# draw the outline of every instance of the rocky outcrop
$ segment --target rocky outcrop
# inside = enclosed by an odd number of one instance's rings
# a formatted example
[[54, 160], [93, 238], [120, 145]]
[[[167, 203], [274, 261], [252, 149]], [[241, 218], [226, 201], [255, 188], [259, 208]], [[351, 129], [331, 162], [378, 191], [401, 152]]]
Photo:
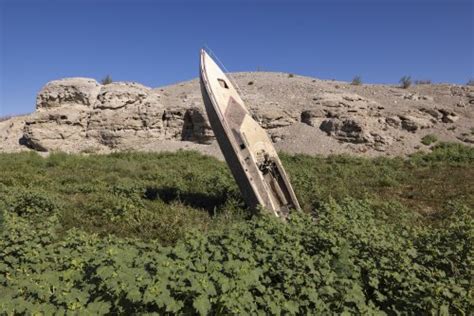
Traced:
[[421, 95], [414, 93], [403, 94], [403, 99], [415, 101], [424, 100], [430, 101], [434, 101], [433, 97], [429, 96]]
[[268, 106], [264, 108], [258, 108], [253, 110], [253, 117], [263, 128], [267, 129], [271, 129], [289, 126], [299, 120], [297, 114], [290, 112], [292, 111], [282, 109], [275, 106]]
[[82, 78], [69, 78], [48, 83], [39, 93], [37, 99], [37, 111], [26, 120], [21, 143], [29, 148], [40, 151], [59, 150], [72, 152], [83, 151], [100, 151], [106, 149], [128, 149], [140, 144], [167, 139], [193, 141], [200, 143], [206, 143], [213, 139], [212, 131], [202, 108], [197, 106], [166, 106], [162, 103], [160, 94], [156, 91], [137, 83], [128, 83], [120, 82], [103, 85], [98, 84], [95, 80]]
[[334, 138], [343, 143], [364, 144], [378, 150], [383, 150], [385, 146], [391, 144], [391, 138], [383, 132], [387, 127], [387, 123], [383, 120], [381, 120], [379, 110], [383, 107], [376, 102], [352, 93], [322, 93], [313, 98], [314, 104], [312, 109], [304, 110], [301, 114], [301, 122], [318, 128], [329, 136]]
[[453, 111], [448, 109], [442, 108], [421, 108], [420, 111], [428, 114], [432, 116], [432, 121], [435, 122], [452, 123], [456, 122], [459, 118], [459, 116]]
[[408, 115], [402, 115], [398, 117], [400, 117], [402, 130], [403, 129], [404, 129], [410, 132], [415, 132], [420, 129], [430, 128], [433, 124], [432, 121], [427, 118]]
[[190, 109], [186, 110], [184, 117], [182, 131], [181, 139], [185, 141], [192, 141], [205, 144], [209, 143], [214, 139], [214, 135], [212, 130], [206, 117], [203, 112], [200, 108], [195, 107]]
[[[242, 97], [256, 121], [266, 130], [278, 150], [316, 154], [356, 153], [366, 155], [393, 154], [407, 154], [418, 150], [423, 135], [434, 134], [441, 141], [454, 141], [472, 144], [474, 114], [470, 105], [474, 100], [474, 87], [444, 84], [436, 85], [416, 85], [406, 89], [384, 85], [367, 85], [355, 86], [345, 82], [325, 81], [299, 76], [289, 78], [287, 73], [234, 73], [233, 78], [238, 84]], [[38, 94], [35, 112], [26, 116], [0, 120], [0, 151], [17, 151], [21, 150], [83, 152], [105, 152], [127, 150], [159, 151], [163, 150], [194, 149], [219, 156], [220, 152], [205, 112], [198, 80], [153, 89], [134, 82], [116, 82], [103, 85], [92, 79], [84, 78], [69, 78], [48, 82]]]
[[25, 124], [25, 116], [18, 116], [16, 117], [10, 117], [4, 120], [0, 119], [0, 152], [21, 151], [29, 150], [24, 146], [20, 145], [20, 140], [23, 136], [23, 131]]
[[94, 79], [84, 78], [65, 78], [67, 79], [55, 80], [46, 84], [39, 93], [36, 100], [36, 109], [47, 109], [57, 107], [62, 107], [70, 105], [75, 105], [92, 106], [96, 100], [101, 87]]
[[352, 118], [343, 119], [331, 118], [323, 121], [320, 126], [320, 129], [324, 131], [329, 135], [333, 135], [339, 140], [347, 142], [356, 143], [367, 143], [369, 140], [368, 135], [366, 129], [366, 124], [362, 121]]
[[328, 117], [332, 117], [334, 116], [327, 114], [331, 112], [329, 111], [324, 111], [320, 108], [309, 110], [304, 110], [301, 114], [301, 122], [314, 127], [318, 127], [320, 122], [321, 124], [322, 118]]

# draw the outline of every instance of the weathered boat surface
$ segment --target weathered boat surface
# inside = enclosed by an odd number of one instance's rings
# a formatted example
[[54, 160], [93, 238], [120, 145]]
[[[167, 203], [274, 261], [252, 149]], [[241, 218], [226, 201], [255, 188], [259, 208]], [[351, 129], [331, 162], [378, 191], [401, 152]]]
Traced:
[[202, 95], [211, 126], [230, 169], [248, 206], [256, 209], [260, 204], [265, 209], [282, 218], [286, 218], [291, 210], [299, 210], [300, 206], [276, 151], [266, 132], [252, 117], [232, 83], [216, 63], [205, 50], [201, 50], [200, 58], [200, 79]]

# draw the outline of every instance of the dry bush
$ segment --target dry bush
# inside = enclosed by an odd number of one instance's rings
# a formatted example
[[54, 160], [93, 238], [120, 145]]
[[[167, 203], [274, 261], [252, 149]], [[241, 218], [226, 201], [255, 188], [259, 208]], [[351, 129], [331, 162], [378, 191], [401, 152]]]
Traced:
[[400, 85], [401, 83], [401, 88], [406, 89], [411, 86], [412, 83], [411, 78], [410, 76], [403, 76], [399, 81]]
[[113, 81], [112, 77], [109, 75], [106, 76], [106, 77], [101, 80], [101, 84], [104, 85], [106, 85], [112, 83]]
[[358, 76], [355, 76], [352, 80], [351, 84], [354, 85], [362, 85], [362, 80], [361, 76], [357, 75]]

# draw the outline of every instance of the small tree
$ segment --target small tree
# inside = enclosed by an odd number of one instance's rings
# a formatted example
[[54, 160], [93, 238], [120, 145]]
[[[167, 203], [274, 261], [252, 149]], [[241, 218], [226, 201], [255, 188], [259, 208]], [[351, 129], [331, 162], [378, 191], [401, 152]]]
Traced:
[[101, 80], [101, 84], [106, 85], [112, 83], [113, 81], [112, 77], [109, 75], [106, 76], [106, 77]]
[[474, 86], [474, 79], [470, 79], [466, 84], [466, 85], [470, 86]]
[[355, 76], [352, 80], [351, 84], [354, 85], [362, 85], [362, 80], [361, 76], [357, 75], [358, 76]]
[[402, 88], [405, 89], [406, 89], [411, 86], [412, 83], [411, 78], [410, 76], [404, 76], [400, 79], [399, 83], [400, 82]]

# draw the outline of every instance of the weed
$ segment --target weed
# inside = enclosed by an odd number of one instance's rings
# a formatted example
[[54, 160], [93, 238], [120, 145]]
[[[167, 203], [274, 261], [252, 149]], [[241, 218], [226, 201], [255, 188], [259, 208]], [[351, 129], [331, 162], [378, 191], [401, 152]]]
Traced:
[[401, 83], [401, 88], [406, 89], [410, 87], [412, 83], [411, 78], [410, 76], [403, 76], [399, 81], [400, 85]]
[[356, 86], [362, 85], [362, 80], [361, 76], [357, 75], [358, 76], [355, 76], [352, 80], [351, 84], [354, 85], [358, 85]]
[[316, 157], [280, 154], [305, 212], [292, 214], [286, 224], [270, 216], [253, 215], [245, 206], [235, 183], [225, 163], [194, 152], [160, 153], [116, 153], [108, 155], [73, 155], [54, 153], [45, 159], [34, 153], [0, 154], [0, 311], [9, 314], [50, 314], [70, 312], [76, 314], [331, 314], [335, 313], [364, 314], [465, 314], [473, 308], [470, 298], [474, 189], [474, 149], [460, 144], [437, 143], [429, 154], [418, 153], [409, 158], [382, 158], [368, 159], [345, 156]]
[[106, 76], [106, 77], [101, 80], [101, 84], [104, 85], [106, 85], [112, 83], [113, 81], [112, 77], [109, 75]]
[[429, 134], [422, 137], [421, 142], [423, 144], [427, 146], [428, 146], [436, 142], [438, 140], [436, 136], [437, 135]]

